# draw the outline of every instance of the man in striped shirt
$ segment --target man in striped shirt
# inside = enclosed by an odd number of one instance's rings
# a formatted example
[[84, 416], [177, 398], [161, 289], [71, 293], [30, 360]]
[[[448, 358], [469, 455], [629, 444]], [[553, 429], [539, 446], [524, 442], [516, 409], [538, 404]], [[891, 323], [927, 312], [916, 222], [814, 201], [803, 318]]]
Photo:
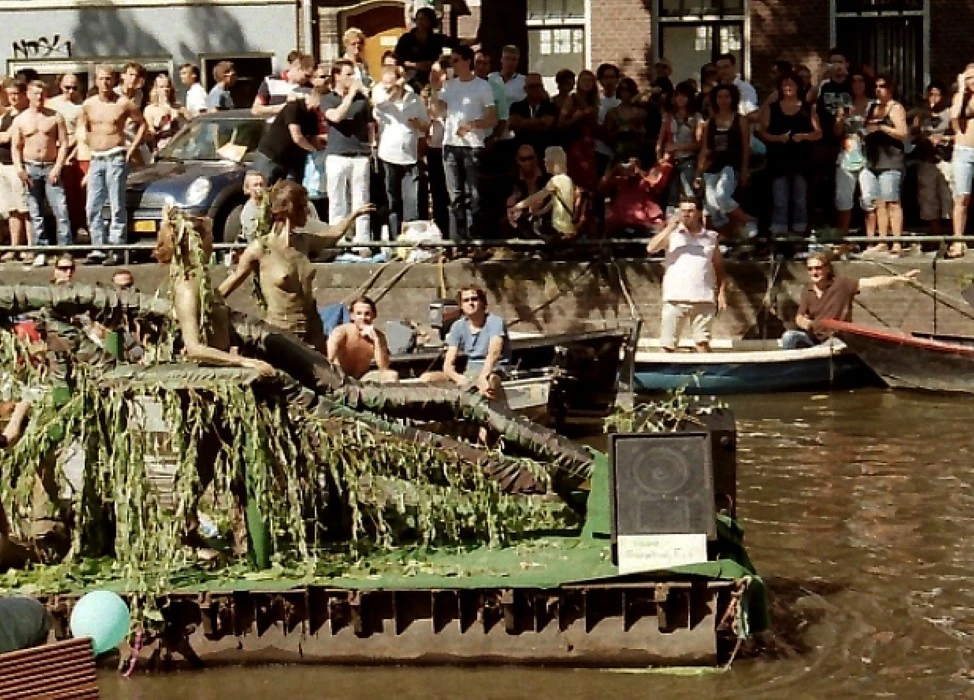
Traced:
[[289, 97], [295, 88], [303, 86], [311, 87], [308, 83], [309, 77], [314, 70], [314, 60], [312, 56], [304, 54], [298, 51], [291, 51], [287, 58], [288, 67], [286, 71], [265, 77], [259, 88], [251, 109], [252, 114], [266, 118], [270, 121], [283, 109]]

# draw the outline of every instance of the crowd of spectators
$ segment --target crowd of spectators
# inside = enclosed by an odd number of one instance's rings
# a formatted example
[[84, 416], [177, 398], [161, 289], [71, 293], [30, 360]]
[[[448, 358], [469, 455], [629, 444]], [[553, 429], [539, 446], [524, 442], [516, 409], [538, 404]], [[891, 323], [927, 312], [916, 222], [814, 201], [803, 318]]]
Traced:
[[[801, 239], [829, 228], [845, 235], [854, 224], [876, 239], [867, 252], [902, 253], [903, 245], [883, 238], [902, 235], [906, 226], [964, 234], [974, 166], [974, 130], [969, 133], [974, 64], [960, 77], [953, 93], [942, 82], [931, 82], [924, 100], [909, 110], [898, 100], [894, 80], [865, 66], [851, 66], [842, 49], [831, 49], [822, 74], [777, 60], [769, 77], [773, 90], [763, 98], [740, 74], [734, 54], [722, 54], [689, 79], [673, 84], [674, 67], [664, 57], [655, 64], [651, 83], [644, 89], [611, 62], [586, 71], [559, 70], [550, 93], [540, 73], [519, 73], [520, 51], [509, 45], [493, 57], [438, 32], [436, 12], [424, 7], [374, 73], [363, 58], [367, 35], [353, 27], [344, 33], [345, 54], [329, 65], [316, 65], [312, 57], [293, 51], [283, 72], [265, 78], [250, 111], [270, 122], [258, 147], [246, 190], [250, 198], [243, 228], [250, 231], [259, 192], [283, 177], [304, 184], [312, 197], [327, 198], [327, 219], [333, 224], [369, 201], [381, 204], [376, 215], [356, 221], [355, 254], [369, 257], [383, 228], [395, 239], [409, 221], [429, 221], [458, 244], [529, 237], [557, 244], [580, 236], [647, 237], [659, 231], [683, 197], [699, 198], [707, 225], [727, 240]], [[0, 206], [6, 213], [11, 244], [25, 243], [42, 223], [37, 212], [43, 198], [56, 211], [59, 244], [100, 226], [102, 196], [94, 214], [83, 190], [90, 162], [77, 77], [66, 73], [58, 81], [59, 94], [43, 103], [65, 123], [67, 152], [45, 187], [36, 187], [17, 156], [16, 117], [28, 109], [28, 75], [5, 81], [0, 126]], [[111, 78], [113, 94], [138, 106], [143, 119], [125, 120], [125, 170], [148, 163], [186, 121], [205, 111], [234, 108], [235, 66], [225, 60], [214, 67], [210, 92], [201, 87], [196, 66], [181, 66], [182, 105], [169, 75], [158, 75], [144, 97], [145, 68], [132, 62]], [[113, 242], [125, 205], [114, 200], [125, 175], [110, 182]], [[967, 248], [957, 240], [947, 254], [961, 257]], [[33, 239], [40, 245], [53, 238], [37, 229]]]

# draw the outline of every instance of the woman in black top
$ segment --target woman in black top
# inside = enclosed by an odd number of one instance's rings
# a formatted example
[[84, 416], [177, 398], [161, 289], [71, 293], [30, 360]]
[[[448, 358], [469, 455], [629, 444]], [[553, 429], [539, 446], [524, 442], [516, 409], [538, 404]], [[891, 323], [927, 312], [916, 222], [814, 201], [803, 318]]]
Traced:
[[[865, 224], [866, 235], [884, 237], [889, 233], [896, 237], [903, 234], [903, 212], [900, 200], [902, 178], [905, 167], [905, 152], [904, 141], [908, 138], [909, 132], [905, 109], [900, 103], [893, 99], [894, 85], [889, 76], [878, 76], [875, 82], [877, 102], [870, 106], [865, 116], [865, 134], [863, 142], [867, 165], [860, 173], [859, 179], [861, 191], [862, 207], [866, 213]], [[866, 249], [871, 252], [884, 252], [889, 250], [884, 242]], [[900, 253], [901, 243], [894, 243], [890, 252]]]
[[[800, 78], [790, 73], [780, 75], [777, 81], [777, 100], [771, 102], [762, 110], [758, 134], [767, 145], [767, 168], [771, 178], [773, 206], [770, 229], [772, 234], [783, 234], [789, 231], [805, 234], [808, 224], [807, 200], [808, 192], [808, 171], [812, 161], [811, 142], [821, 139], [821, 131], [815, 110], [803, 98], [803, 91]], [[789, 226], [789, 203], [791, 207], [791, 226]]]
[[731, 224], [737, 224], [743, 227], [748, 237], [753, 237], [757, 232], [754, 220], [742, 210], [734, 198], [734, 193], [738, 186], [746, 187], [748, 180], [748, 162], [750, 155], [750, 131], [747, 120], [738, 113], [740, 94], [735, 85], [722, 84], [714, 87], [710, 94], [711, 117], [701, 125], [698, 140], [701, 144], [695, 186], [698, 190], [704, 187], [706, 213], [709, 226], [719, 231], [731, 229]]

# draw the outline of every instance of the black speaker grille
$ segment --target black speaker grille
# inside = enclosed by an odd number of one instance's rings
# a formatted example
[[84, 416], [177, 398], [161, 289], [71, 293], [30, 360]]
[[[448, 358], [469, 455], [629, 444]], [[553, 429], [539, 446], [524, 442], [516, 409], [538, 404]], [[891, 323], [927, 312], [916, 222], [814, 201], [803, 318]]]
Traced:
[[613, 535], [678, 534], [708, 533], [712, 538], [715, 534], [715, 514], [710, 442], [707, 433], [678, 433], [674, 434], [647, 434], [613, 435], [611, 441], [613, 513]]

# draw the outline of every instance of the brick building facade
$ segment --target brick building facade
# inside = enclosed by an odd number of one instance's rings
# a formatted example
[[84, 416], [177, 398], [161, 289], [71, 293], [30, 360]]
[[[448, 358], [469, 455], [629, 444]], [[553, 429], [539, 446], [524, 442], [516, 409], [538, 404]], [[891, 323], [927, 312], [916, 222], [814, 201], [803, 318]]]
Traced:
[[[725, 50], [737, 54], [744, 73], [763, 92], [771, 89], [769, 73], [773, 61], [780, 58], [809, 66], [814, 74], [821, 73], [829, 46], [840, 45], [850, 54], [850, 61], [868, 64], [876, 71], [892, 73], [901, 88], [903, 99], [911, 101], [920, 95], [932, 77], [950, 85], [968, 62], [974, 60], [974, 35], [968, 20], [974, 13], [974, 0], [584, 0], [588, 66], [607, 61], [621, 65], [628, 74], [644, 81], [650, 78], [653, 59], [663, 54], [673, 62], [677, 79], [698, 75], [700, 65]], [[544, 4], [550, 17], [552, 8], [572, 4], [571, 0], [529, 0], [529, 4]]]

